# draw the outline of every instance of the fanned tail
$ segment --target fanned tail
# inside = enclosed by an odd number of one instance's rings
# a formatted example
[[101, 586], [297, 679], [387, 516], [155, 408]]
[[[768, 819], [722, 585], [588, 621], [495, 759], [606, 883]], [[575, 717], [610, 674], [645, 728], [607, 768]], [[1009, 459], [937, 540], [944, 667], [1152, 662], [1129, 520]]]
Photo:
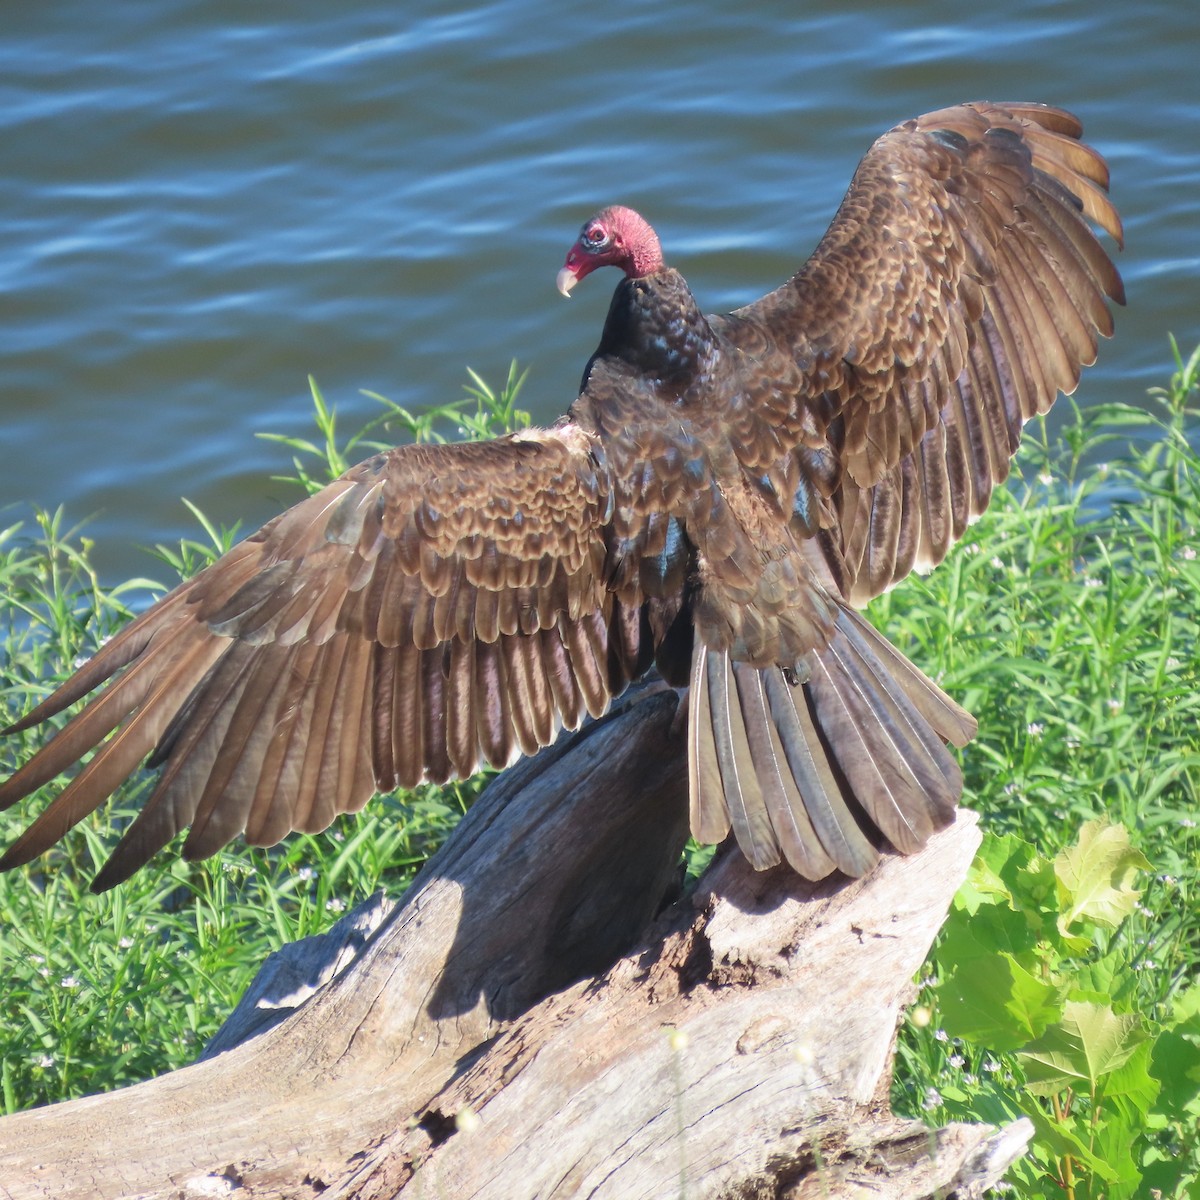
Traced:
[[851, 609], [840, 609], [828, 645], [807, 655], [808, 678], [793, 684], [779, 667], [756, 668], [697, 643], [693, 656], [690, 702], [689, 754], [692, 832], [700, 841], [720, 841], [732, 827], [740, 847], [757, 870], [785, 860], [807, 879], [820, 879], [837, 869], [850, 876], [862, 876], [878, 861], [880, 837], [905, 854], [921, 848], [931, 834], [951, 821], [962, 790], [962, 774], [945, 743], [963, 746], [975, 734], [976, 722]]

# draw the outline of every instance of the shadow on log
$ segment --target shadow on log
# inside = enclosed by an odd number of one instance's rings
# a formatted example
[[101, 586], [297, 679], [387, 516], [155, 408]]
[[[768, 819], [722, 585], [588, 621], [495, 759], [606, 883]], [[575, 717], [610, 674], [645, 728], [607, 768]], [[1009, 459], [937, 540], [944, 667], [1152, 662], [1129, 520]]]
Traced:
[[677, 694], [667, 689], [640, 693], [611, 715], [504, 774], [487, 790], [398, 904], [372, 899], [328, 933], [275, 954], [198, 1064], [123, 1091], [64, 1103], [0, 1120], [0, 1197], [325, 1198], [441, 1197], [511, 1200], [539, 1197], [918, 1197], [980, 1194], [1022, 1150], [1029, 1129], [956, 1126], [936, 1131], [891, 1117], [887, 1098], [897, 1023], [921, 964], [979, 840], [970, 813], [911, 858], [888, 856], [866, 880], [807, 883], [782, 867], [756, 875], [734, 849], [721, 852], [693, 895], [680, 900], [678, 862], [687, 827], [685, 741], [676, 732]]

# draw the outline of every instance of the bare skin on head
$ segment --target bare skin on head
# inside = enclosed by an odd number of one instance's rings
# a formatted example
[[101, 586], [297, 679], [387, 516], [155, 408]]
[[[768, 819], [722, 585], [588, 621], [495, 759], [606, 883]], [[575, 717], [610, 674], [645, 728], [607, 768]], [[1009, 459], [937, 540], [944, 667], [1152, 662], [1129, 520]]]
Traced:
[[583, 224], [579, 237], [568, 253], [565, 263], [556, 278], [557, 289], [566, 297], [577, 283], [593, 271], [607, 265], [616, 266], [629, 278], [649, 275], [663, 267], [663, 257], [659, 240], [651, 226], [635, 210], [622, 206], [609, 206]]

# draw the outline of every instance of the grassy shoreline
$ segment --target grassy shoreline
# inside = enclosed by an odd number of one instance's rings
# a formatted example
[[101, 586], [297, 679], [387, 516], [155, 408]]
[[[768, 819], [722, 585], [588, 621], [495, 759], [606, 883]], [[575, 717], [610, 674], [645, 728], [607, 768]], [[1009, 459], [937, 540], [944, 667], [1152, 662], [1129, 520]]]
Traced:
[[[1028, 482], [1013, 478], [947, 561], [926, 579], [910, 580], [871, 605], [872, 620], [980, 719], [980, 734], [963, 755], [968, 803], [983, 812], [990, 837], [926, 972], [921, 997], [902, 1039], [894, 1097], [895, 1107], [935, 1121], [1036, 1116], [1035, 1153], [1016, 1170], [1015, 1186], [1022, 1196], [1182, 1195], [1200, 1160], [1195, 1129], [1200, 1111], [1200, 912], [1196, 908], [1200, 839], [1200, 465], [1184, 429], [1200, 381], [1200, 348], [1143, 407], [1110, 406], [1080, 415], [1054, 440], [1032, 425], [1021, 455]], [[270, 949], [320, 930], [378, 887], [400, 892], [478, 792], [479, 782], [388, 796], [316, 837], [296, 836], [270, 851], [234, 846], [207, 863], [187, 864], [167, 853], [117, 891], [95, 898], [85, 886], [138, 802], [145, 780], [133, 782], [51, 856], [0, 879], [0, 959], [8, 984], [0, 999], [0, 1101], [5, 1112], [119, 1086], [192, 1062]], [[128, 617], [127, 604], [155, 586], [142, 578], [105, 590], [90, 567], [87, 540], [58, 514], [40, 514], [37, 529], [0, 528], [0, 725], [16, 718]], [[339, 440], [335, 414], [313, 386], [319, 437], [313, 442], [280, 439], [293, 451], [295, 478], [312, 489], [367, 450], [380, 423], [402, 426], [390, 436], [484, 435], [521, 423], [516, 370], [496, 392], [474, 375], [464, 404], [416, 416], [390, 405], [369, 428]], [[1057, 1036], [1089, 1046], [1084, 1019], [1119, 1025], [1126, 1057], [1096, 1078], [1051, 1077], [1042, 1070], [1042, 1043]], [[190, 574], [232, 539], [198, 514], [206, 539], [160, 552], [173, 573]], [[983, 1017], [971, 983], [999, 972], [1014, 981], [1009, 1016]], [[0, 741], [0, 773], [8, 774], [43, 734]], [[0, 843], [10, 843], [39, 805], [0, 815]], [[1126, 832], [1122, 835], [1087, 833], [1099, 817]], [[1108, 873], [1100, 885], [1088, 874], [1098, 854]], [[1100, 467], [1094, 463], [1131, 440], [1133, 446]]]

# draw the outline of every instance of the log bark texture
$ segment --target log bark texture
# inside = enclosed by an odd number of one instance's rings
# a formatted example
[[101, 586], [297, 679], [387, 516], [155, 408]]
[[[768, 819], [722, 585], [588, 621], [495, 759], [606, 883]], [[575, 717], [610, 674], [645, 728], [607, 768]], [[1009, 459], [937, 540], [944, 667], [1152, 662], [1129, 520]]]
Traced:
[[888, 1097], [896, 1026], [929, 947], [979, 840], [970, 813], [911, 858], [888, 856], [866, 880], [807, 883], [782, 867], [757, 875], [731, 847], [719, 853], [694, 894], [680, 899], [677, 862], [687, 829], [686, 768], [673, 691], [651, 692], [503, 775], [491, 786], [399, 903], [371, 900], [328, 933], [275, 954], [199, 1063], [144, 1084], [0, 1120], [0, 1198], [31, 1198], [440, 1198], [502, 1200], [575, 1197], [940, 1197], [980, 1195], [1022, 1151], [1029, 1129], [961, 1125], [934, 1131], [890, 1116]]

